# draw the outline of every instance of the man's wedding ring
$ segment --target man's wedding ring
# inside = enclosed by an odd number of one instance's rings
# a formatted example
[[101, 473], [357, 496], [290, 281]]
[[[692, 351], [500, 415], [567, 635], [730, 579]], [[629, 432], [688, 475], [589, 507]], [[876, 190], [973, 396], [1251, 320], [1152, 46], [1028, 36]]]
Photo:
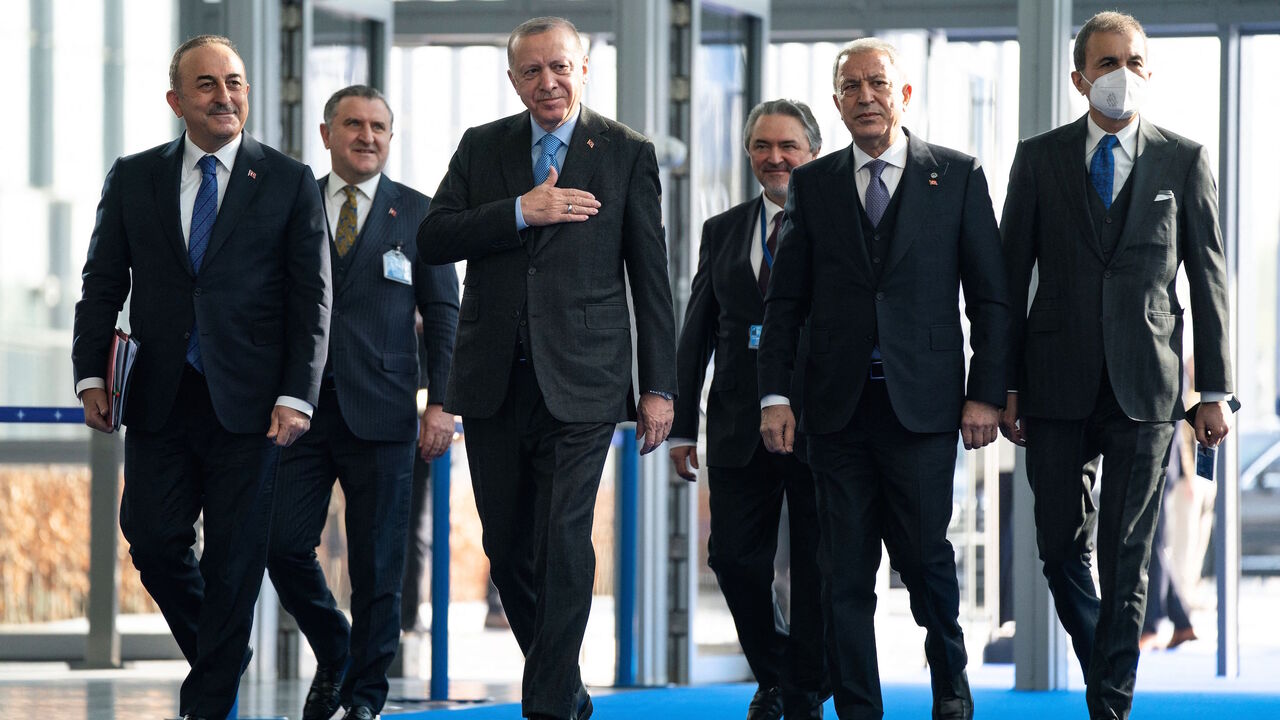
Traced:
[[573, 206], [570, 202], [567, 206], [566, 214], [573, 214]]

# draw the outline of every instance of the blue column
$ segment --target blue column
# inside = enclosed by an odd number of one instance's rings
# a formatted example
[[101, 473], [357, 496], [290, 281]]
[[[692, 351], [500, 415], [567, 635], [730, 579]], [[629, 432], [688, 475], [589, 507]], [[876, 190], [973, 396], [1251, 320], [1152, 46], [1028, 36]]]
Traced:
[[639, 492], [639, 456], [634, 432], [629, 428], [623, 430], [618, 463], [619, 467], [617, 486], [619, 500], [617, 504], [618, 514], [618, 573], [615, 596], [617, 655], [616, 660], [615, 685], [621, 687], [634, 686], [636, 675], [636, 650], [635, 645], [636, 621], [637, 552]]
[[451, 451], [447, 450], [432, 463], [431, 474], [432, 506], [432, 537], [431, 588], [432, 604], [430, 700], [445, 700], [448, 696], [448, 621], [450, 590], [450, 465]]

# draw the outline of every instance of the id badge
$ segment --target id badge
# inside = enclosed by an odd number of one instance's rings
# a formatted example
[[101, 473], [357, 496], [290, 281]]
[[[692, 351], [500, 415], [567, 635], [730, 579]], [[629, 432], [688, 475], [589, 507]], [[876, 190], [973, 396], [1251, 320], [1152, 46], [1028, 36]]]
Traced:
[[762, 332], [762, 325], [755, 324], [749, 326], [748, 339], [747, 348], [753, 350], [758, 350]]
[[384, 278], [406, 285], [412, 285], [412, 272], [411, 265], [407, 257], [397, 248], [386, 252], [383, 256], [383, 262]]
[[1211, 481], [1214, 479], [1214, 473], [1216, 465], [1216, 448], [1203, 446], [1197, 443], [1196, 448], [1196, 474], [1201, 477]]

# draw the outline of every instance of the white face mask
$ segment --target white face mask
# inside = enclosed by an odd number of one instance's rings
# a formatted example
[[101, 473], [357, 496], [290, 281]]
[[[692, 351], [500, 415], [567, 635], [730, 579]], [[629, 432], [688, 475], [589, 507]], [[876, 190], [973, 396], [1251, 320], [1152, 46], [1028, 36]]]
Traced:
[[1109, 118], [1125, 121], [1137, 113], [1146, 93], [1147, 83], [1146, 79], [1124, 68], [1118, 68], [1100, 77], [1094, 82], [1090, 83], [1087, 78], [1083, 78], [1090, 86], [1088, 97], [1092, 106]]

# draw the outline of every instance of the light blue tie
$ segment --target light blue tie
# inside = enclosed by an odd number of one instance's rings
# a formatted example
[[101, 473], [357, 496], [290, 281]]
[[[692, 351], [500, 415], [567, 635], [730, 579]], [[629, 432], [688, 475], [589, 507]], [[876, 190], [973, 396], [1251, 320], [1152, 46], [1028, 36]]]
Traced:
[[534, 174], [535, 184], [542, 184], [547, 179], [551, 167], [555, 165], [559, 173], [559, 168], [556, 162], [556, 155], [562, 144], [558, 137], [548, 132], [539, 141], [542, 151], [534, 166]]
[[1106, 134], [1099, 142], [1091, 161], [1089, 172], [1092, 185], [1098, 193], [1105, 207], [1109, 209], [1112, 203], [1113, 197], [1114, 167], [1113, 147], [1118, 143], [1118, 138], [1114, 135]]
[[[212, 155], [205, 155], [197, 163], [201, 171], [201, 182], [194, 202], [189, 234], [188, 249], [192, 269], [198, 276], [217, 214], [217, 159]], [[203, 374], [204, 369], [202, 364], [197, 323], [193, 321], [186, 353], [186, 362]]]
[[873, 227], [878, 226], [889, 203], [889, 194], [886, 185], [881, 177], [881, 173], [888, 163], [881, 159], [874, 159], [863, 165], [869, 170], [871, 177], [865, 193], [865, 209]]

